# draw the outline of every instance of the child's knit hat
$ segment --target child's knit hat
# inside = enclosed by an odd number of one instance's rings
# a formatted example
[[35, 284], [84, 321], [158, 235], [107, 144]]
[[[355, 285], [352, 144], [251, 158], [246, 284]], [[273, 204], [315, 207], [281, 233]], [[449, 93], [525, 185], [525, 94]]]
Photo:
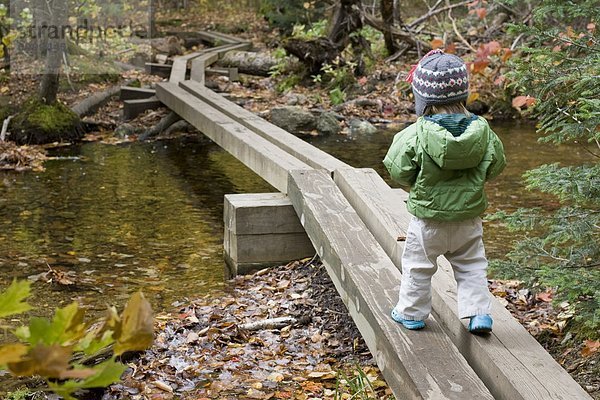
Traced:
[[406, 80], [412, 83], [412, 88], [415, 99], [415, 109], [418, 116], [422, 116], [427, 105], [438, 105], [452, 103], [462, 100], [466, 100], [468, 96], [468, 74], [466, 66], [460, 57], [450, 54], [446, 54], [442, 50], [436, 49], [426, 54], [410, 72]]

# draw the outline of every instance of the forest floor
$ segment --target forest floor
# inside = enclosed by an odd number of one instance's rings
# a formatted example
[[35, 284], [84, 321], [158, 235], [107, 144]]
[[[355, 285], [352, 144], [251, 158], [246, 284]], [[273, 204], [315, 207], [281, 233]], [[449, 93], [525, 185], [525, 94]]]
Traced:
[[[101, 395], [103, 399], [199, 399], [210, 398], [233, 399], [335, 399], [362, 398], [387, 398], [390, 392], [324, 269], [319, 263], [305, 260], [229, 280], [223, 297], [206, 296], [178, 306], [177, 312], [158, 314], [155, 346], [130, 362], [128, 371], [122, 383], [113, 385]], [[489, 288], [522, 324], [595, 399], [600, 399], [600, 342], [573, 340], [568, 331], [569, 313], [559, 306], [552, 306], [552, 292], [534, 294], [519, 282], [492, 280]], [[400, 76], [415, 60], [403, 60], [393, 63], [376, 63], [369, 75], [357, 81], [352, 96], [374, 100], [363, 107], [349, 101], [335, 111], [345, 117], [356, 117], [380, 123], [401, 125], [414, 119], [411, 103], [398, 87]], [[310, 82], [305, 86], [298, 85], [284, 95], [276, 92], [277, 79], [246, 76], [239, 82], [230, 82], [225, 78], [218, 78], [212, 83], [242, 102], [246, 108], [260, 115], [276, 105], [288, 104], [292, 98], [305, 108], [332, 109], [327, 88]], [[178, 30], [220, 30], [252, 40], [257, 49], [273, 48], [278, 39], [276, 34], [254, 15], [241, 11], [235, 14], [211, 13], [161, 16]], [[91, 118], [102, 127], [86, 135], [85, 139], [115, 144], [134, 140], [169, 112], [164, 108], [146, 112], [129, 122], [132, 134], [116, 137], [113, 131], [124, 122], [120, 118], [122, 103], [114, 98]], [[135, 78], [144, 86], [150, 86], [161, 79], [136, 70], [123, 73], [118, 80], [85, 84], [61, 94], [61, 100], [71, 107], [91, 94]], [[0, 149], [7, 161], [1, 168], [26, 169], [43, 169], [44, 147], [14, 147]], [[238, 328], [240, 324], [280, 316], [292, 316], [300, 321], [284, 328], [247, 331]], [[9, 80], [10, 101], [16, 103], [36, 89], [38, 82], [33, 79], [14, 79]]]
[[[210, 295], [184, 304], [174, 313], [160, 315], [157, 321], [158, 333], [153, 347], [132, 363], [122, 383], [111, 386], [104, 395], [103, 400], [140, 399], [348, 399], [392, 399], [391, 393], [353, 321], [349, 315], [323, 265], [312, 260], [304, 260], [264, 270], [228, 281], [223, 296], [216, 298]], [[533, 335], [543, 339], [543, 344], [572, 376], [596, 399], [600, 399], [599, 353], [596, 345], [582, 343], [576, 346], [562, 343], [566, 339], [561, 330], [568, 319], [563, 310], [552, 307], [550, 291], [535, 296], [519, 282], [492, 280], [489, 289]], [[293, 317], [299, 322], [279, 328], [250, 331], [239, 328], [243, 325], [277, 317]]]

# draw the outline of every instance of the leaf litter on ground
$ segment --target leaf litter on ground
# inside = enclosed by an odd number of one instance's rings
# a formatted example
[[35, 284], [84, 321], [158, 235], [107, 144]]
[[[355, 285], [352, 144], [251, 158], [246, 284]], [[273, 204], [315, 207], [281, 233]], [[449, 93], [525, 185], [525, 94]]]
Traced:
[[[248, 276], [239, 276], [231, 281], [222, 296], [216, 298], [210, 295], [190, 302], [175, 313], [157, 318], [159, 327], [154, 346], [142, 354], [125, 376], [123, 382], [107, 389], [103, 399], [201, 399], [205, 398], [234, 399], [288, 399], [333, 398], [339, 376], [353, 376], [359, 372], [373, 382], [372, 398], [386, 398], [390, 393], [372, 359], [364, 342], [321, 264], [303, 260]], [[241, 329], [243, 325], [280, 317], [290, 317], [296, 322], [281, 328]]]

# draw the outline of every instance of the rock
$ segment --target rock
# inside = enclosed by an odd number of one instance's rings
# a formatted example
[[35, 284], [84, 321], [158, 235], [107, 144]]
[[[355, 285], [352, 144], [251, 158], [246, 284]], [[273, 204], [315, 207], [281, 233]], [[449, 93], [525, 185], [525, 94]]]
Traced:
[[114, 136], [118, 137], [123, 139], [134, 134], [136, 132], [136, 128], [131, 124], [127, 123], [124, 123], [120, 125], [114, 130]]
[[287, 95], [286, 96], [286, 104], [291, 106], [296, 105], [302, 105], [307, 104], [308, 100], [307, 96], [300, 94], [295, 94], [291, 93]]
[[159, 53], [165, 54], [170, 57], [178, 55], [182, 55], [184, 52], [183, 41], [175, 36], [169, 36], [162, 38], [155, 38], [151, 39], [151, 45], [152, 49]]
[[316, 129], [317, 119], [313, 114], [299, 107], [293, 106], [279, 106], [281, 107], [276, 107], [271, 110], [271, 122], [276, 125], [292, 133], [299, 133], [311, 131]]
[[475, 100], [466, 106], [467, 110], [477, 115], [482, 115], [488, 112], [490, 108], [489, 105], [479, 100]]
[[318, 119], [316, 128], [319, 133], [325, 135], [333, 135], [338, 134], [341, 130], [339, 123], [334, 113], [329, 112], [325, 112], [320, 115]]
[[372, 134], [376, 132], [377, 128], [369, 122], [365, 120], [356, 119], [352, 119], [349, 123], [350, 133], [354, 135]]

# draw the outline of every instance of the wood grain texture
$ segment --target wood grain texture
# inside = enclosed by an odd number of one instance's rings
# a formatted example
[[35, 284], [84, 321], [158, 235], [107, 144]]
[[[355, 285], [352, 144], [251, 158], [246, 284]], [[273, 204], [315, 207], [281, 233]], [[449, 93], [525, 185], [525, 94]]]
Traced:
[[233, 119], [264, 138], [275, 144], [290, 154], [314, 168], [327, 170], [331, 172], [338, 168], [344, 168], [349, 166], [327, 153], [315, 147], [296, 136], [272, 124], [249, 111], [229, 101], [222, 96], [192, 81], [180, 82], [180, 86]]
[[258, 263], [285, 264], [291, 261], [297, 260], [313, 256], [315, 251], [310, 241], [305, 232], [299, 233], [282, 233], [250, 235], [252, 234], [237, 235], [233, 233], [229, 235], [229, 255], [234, 262], [239, 263]]
[[329, 274], [387, 381], [398, 399], [492, 399], [492, 396], [433, 317], [428, 320], [428, 328], [422, 331], [410, 331], [402, 328], [390, 318], [389, 313], [396, 302], [400, 279], [399, 272], [326, 172], [327, 171], [294, 171], [290, 172], [289, 196], [313, 244], [325, 265]]
[[[557, 399], [587, 399], [591, 398], [496, 299], [493, 302], [494, 331], [490, 336], [476, 336], [469, 333], [466, 328], [466, 323], [458, 318], [456, 294], [456, 284], [453, 278], [451, 265], [443, 256], [438, 261], [439, 269], [432, 279], [434, 312], [455, 344], [497, 399], [521, 399], [534, 400]], [[395, 264], [401, 269], [401, 256], [404, 243], [396, 240], [398, 236], [404, 235], [411, 217], [403, 200], [396, 190], [390, 188], [373, 169], [345, 169], [334, 172], [334, 178], [340, 189], [366, 224]]]
[[288, 197], [282, 193], [257, 193], [255, 194], [235, 194], [225, 195], [224, 204], [224, 221], [225, 227], [233, 233], [238, 235], [249, 234], [255, 235], [260, 234], [289, 233], [305, 233], [304, 229], [301, 224]]
[[287, 179], [288, 171], [298, 169], [310, 169], [310, 167], [260, 136], [241, 125], [173, 83], [158, 83], [156, 88], [157, 96], [162, 102], [212, 140], [255, 172], [282, 193], [287, 193]]

